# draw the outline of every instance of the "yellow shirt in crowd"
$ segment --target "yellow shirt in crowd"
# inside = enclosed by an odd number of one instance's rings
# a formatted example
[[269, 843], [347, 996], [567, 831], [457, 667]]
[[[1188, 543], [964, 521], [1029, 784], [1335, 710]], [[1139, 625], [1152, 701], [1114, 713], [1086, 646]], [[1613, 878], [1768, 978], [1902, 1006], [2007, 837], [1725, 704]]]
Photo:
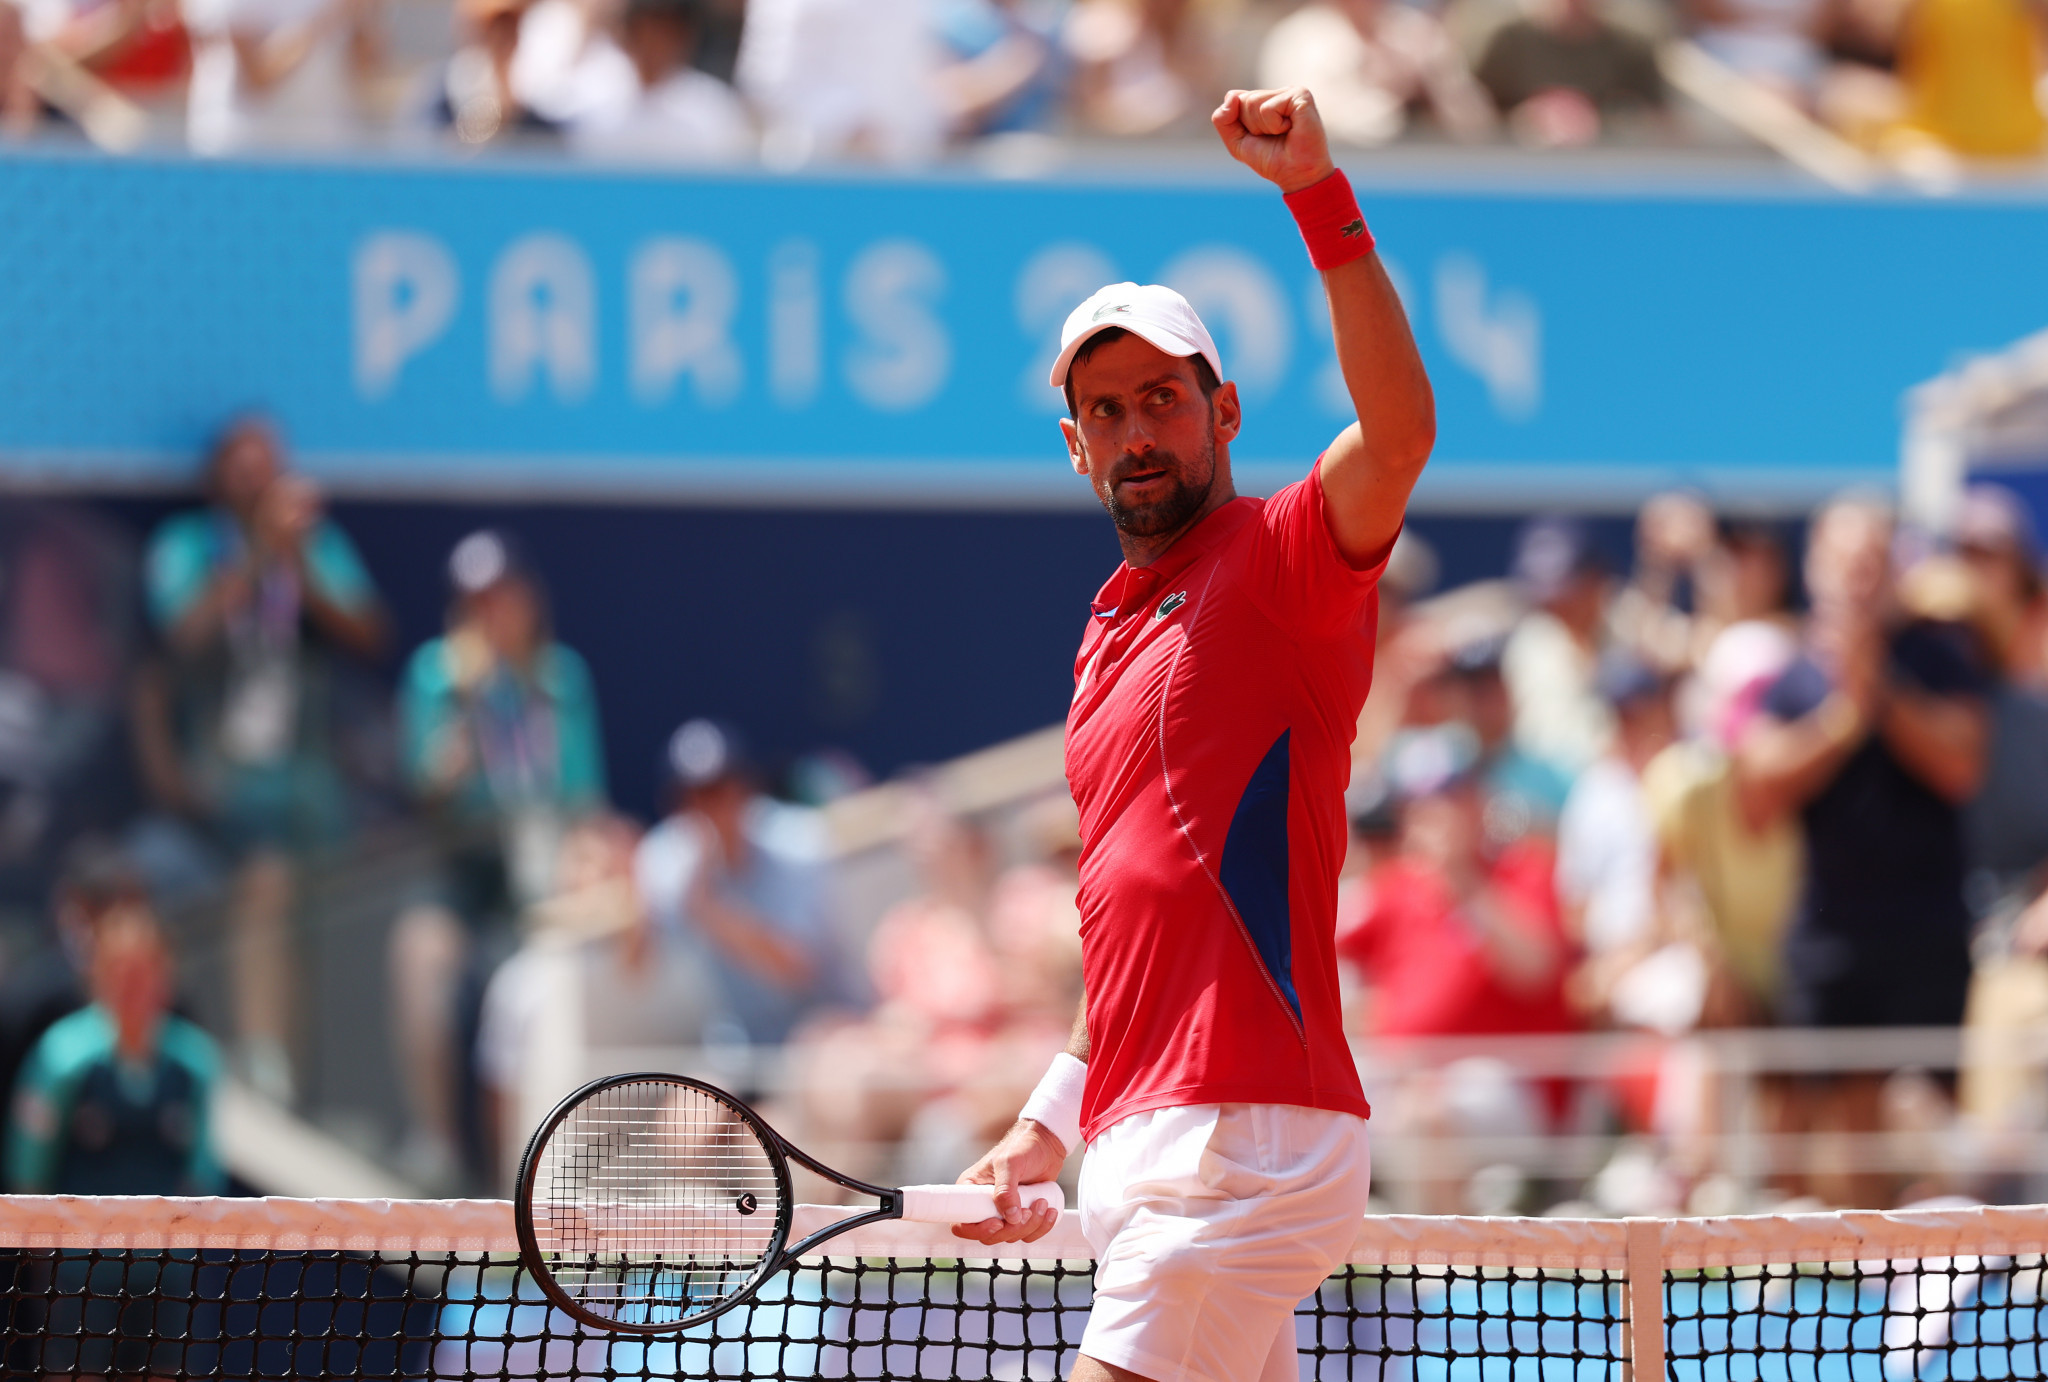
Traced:
[[1989, 157], [2030, 155], [2041, 151], [2046, 120], [2036, 91], [2042, 70], [2041, 38], [2024, 0], [1918, 0], [1909, 12], [1903, 37], [1901, 67], [1909, 99], [1909, 122], [1960, 154]]

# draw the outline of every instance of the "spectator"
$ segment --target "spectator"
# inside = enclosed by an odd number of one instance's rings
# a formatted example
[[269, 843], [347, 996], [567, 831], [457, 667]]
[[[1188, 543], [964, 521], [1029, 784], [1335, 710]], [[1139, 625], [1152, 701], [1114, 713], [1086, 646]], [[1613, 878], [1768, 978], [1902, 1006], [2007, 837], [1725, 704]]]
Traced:
[[1796, 625], [1788, 607], [1790, 573], [1783, 533], [1777, 525], [1765, 521], [1727, 521], [1720, 523], [1717, 541], [1698, 567], [1695, 578], [1698, 609], [1694, 626], [1693, 661], [1699, 663], [1719, 633], [1744, 622], [1761, 622], [1791, 633]]
[[2042, 22], [2037, 9], [2020, 0], [1915, 0], [1908, 10], [1901, 45], [1901, 70], [1908, 97], [1910, 125], [1959, 154], [1976, 157], [2027, 158], [2041, 152], [2048, 119], [2039, 95], [2044, 73]]
[[1615, 599], [1610, 621], [1617, 639], [1650, 666], [1674, 674], [1689, 669], [1702, 645], [1704, 569], [1716, 552], [1716, 528], [1712, 512], [1694, 495], [1678, 492], [1654, 496], [1640, 509], [1636, 529], [1636, 563], [1630, 579]]
[[[1990, 743], [1983, 785], [1966, 810], [1973, 907], [1983, 917], [2035, 902], [2048, 854], [2048, 690], [2048, 661], [2044, 661], [2043, 635], [2048, 633], [2048, 605], [2039, 570], [2040, 552], [2032, 518], [2010, 489], [1979, 483], [1966, 492], [1953, 536], [1969, 573], [1974, 622], [1987, 647], [1995, 678], [1989, 695]], [[2048, 951], [2048, 906], [2024, 928], [2029, 953]]]
[[1415, 111], [1425, 110], [1442, 130], [1458, 139], [1480, 138], [1492, 131], [1496, 117], [1485, 92], [1477, 85], [1442, 22], [1428, 9], [1391, 0], [1312, 0], [1273, 26], [1260, 53], [1258, 82], [1267, 87], [1302, 85], [1312, 89], [1332, 139], [1370, 147], [1397, 139]]
[[1806, 892], [1790, 943], [1790, 1017], [1813, 1026], [1954, 1022], [1959, 1015], [1968, 969], [1960, 808], [1984, 779], [1986, 738], [1985, 679], [1967, 632], [1954, 626], [1900, 620], [1889, 570], [1892, 527], [1889, 513], [1871, 501], [1836, 500], [1817, 515], [1808, 547], [1807, 579], [1812, 605], [1802, 653], [1764, 696], [1762, 716], [1750, 726], [1737, 751], [1744, 793], [1761, 806], [1804, 815], [1810, 869]]
[[635, 70], [636, 84], [617, 92], [615, 98], [584, 113], [571, 128], [571, 145], [585, 154], [686, 163], [729, 164], [747, 158], [755, 143], [748, 117], [736, 94], [723, 82], [691, 65], [699, 35], [701, 0], [629, 0], [620, 27], [620, 45]]
[[1476, 736], [1479, 756], [1477, 770], [1487, 795], [1486, 834], [1493, 846], [1503, 846], [1529, 833], [1552, 834], [1571, 788], [1571, 780], [1553, 764], [1530, 754], [1515, 740], [1513, 704], [1501, 669], [1505, 638], [1497, 637], [1481, 639], [1452, 653], [1448, 669], [1458, 688], [1458, 715]]
[[435, 125], [452, 131], [463, 144], [478, 145], [509, 136], [548, 138], [559, 131], [559, 124], [527, 106], [518, 96], [513, 79], [522, 26], [534, 0], [461, 0], [456, 11], [466, 31], [462, 45], [441, 67], [429, 95], [429, 117]]
[[642, 841], [634, 866], [642, 901], [659, 935], [701, 957], [711, 976], [715, 1013], [712, 1040], [771, 1047], [786, 1043], [802, 1023], [823, 1005], [845, 995], [836, 955], [824, 875], [826, 852], [822, 821], [814, 810], [781, 804], [763, 795], [737, 729], [708, 719], [692, 719], [677, 729], [668, 742], [665, 764], [672, 790], [671, 814]]
[[1562, 997], [1567, 952], [1553, 895], [1549, 848], [1528, 838], [1496, 851], [1488, 848], [1484, 823], [1486, 803], [1472, 738], [1462, 725], [1410, 733], [1391, 755], [1391, 775], [1401, 806], [1401, 857], [1377, 871], [1371, 887], [1356, 894], [1355, 910], [1338, 919], [1338, 952], [1358, 970], [1371, 994], [1366, 1006], [1368, 1030], [1385, 1037], [1560, 1031], [1575, 1025]]
[[1548, 518], [1529, 522], [1518, 537], [1513, 572], [1515, 583], [1533, 607], [1511, 634], [1502, 654], [1502, 672], [1514, 703], [1516, 740], [1525, 751], [1571, 777], [1603, 752], [1612, 733], [1612, 716], [1594, 687], [1594, 674], [1607, 637], [1608, 574], [1588, 527], [1579, 520]]
[[[1996, 677], [1990, 696], [1990, 747], [1984, 784], [1966, 811], [1970, 903], [1978, 924], [1973, 946], [1975, 964], [1967, 1010], [1967, 1025], [1980, 1037], [2031, 1031], [2041, 1022], [2048, 993], [2048, 796], [2048, 666], [2043, 657], [2044, 623], [2048, 623], [2048, 594], [2043, 591], [2037, 534], [2030, 514], [2010, 489], [1981, 483], [1966, 490], [1952, 537], [1967, 572], [1972, 621], [1987, 646]], [[2039, 1105], [2038, 1072], [1994, 1057], [1966, 1068], [1959, 1093], [1964, 1110], [1983, 1130], [2031, 1129]], [[1997, 1050], [1997, 1043], [1978, 1040], [1972, 1048]]]
[[595, 693], [584, 660], [553, 638], [540, 582], [511, 534], [487, 529], [464, 538], [451, 553], [448, 633], [419, 647], [405, 669], [400, 694], [402, 754], [407, 775], [433, 821], [441, 856], [436, 894], [409, 906], [397, 920], [389, 952], [401, 1074], [413, 1121], [404, 1160], [414, 1175], [428, 1184], [444, 1183], [455, 1174], [458, 1131], [476, 1132], [467, 1066], [483, 980], [510, 949], [512, 924], [521, 908], [550, 895], [563, 832], [574, 820], [601, 810], [606, 798]]
[[1697, 911], [1686, 931], [1705, 945], [1712, 970], [1705, 1019], [1709, 1024], [1761, 1025], [1778, 1011], [1782, 988], [1784, 935], [1799, 893], [1802, 843], [1797, 823], [1789, 818], [1757, 819], [1745, 810], [1732, 773], [1730, 753], [1759, 711], [1763, 697], [1797, 652], [1795, 638], [1773, 621], [1747, 620], [1727, 626], [1708, 648], [1695, 685], [1702, 732], [1663, 751], [1643, 771], [1643, 790], [1653, 815], [1666, 899]]
[[173, 966], [155, 917], [143, 905], [127, 902], [102, 917], [93, 941], [90, 964], [91, 1005], [52, 1024], [32, 1050], [16, 1086], [8, 1148], [9, 1182], [27, 1193], [201, 1195], [221, 1193], [225, 1181], [213, 1151], [209, 1110], [219, 1066], [213, 1044], [199, 1029], [170, 1012]]
[[[1813, 519], [1806, 564], [1811, 610], [1800, 656], [1773, 684], [1736, 750], [1737, 783], [1757, 819], [1799, 814], [1806, 836], [1807, 872], [1803, 897], [1787, 940], [1784, 1009], [1788, 1021], [1809, 1026], [1953, 1025], [1961, 1019], [1970, 967], [1961, 808], [1983, 782], [1987, 733], [1984, 674], [1966, 629], [1902, 617], [1891, 577], [1892, 518], [1874, 501], [1851, 498], [1831, 502]], [[1804, 1104], [1817, 1126], [1862, 1132], [1879, 1127], [1880, 1080], [1855, 1074], [1834, 1079]], [[1818, 1182], [1830, 1199], [1869, 1204], [1883, 1198], [1883, 1186], [1870, 1176]]]
[[1650, 43], [1599, 15], [1593, 0], [1527, 0], [1525, 15], [1495, 32], [1477, 68], [1478, 79], [1508, 118], [1511, 131], [1524, 142], [1548, 148], [1592, 143], [1619, 117], [1662, 110], [1666, 95]]
[[383, 56], [377, 0], [185, 0], [185, 16], [193, 38], [193, 62], [187, 97], [187, 140], [195, 153], [219, 156], [253, 144], [332, 147], [350, 143], [364, 131], [369, 84], [377, 77]]
[[45, 941], [27, 954], [12, 960], [0, 981], [0, 1089], [12, 1090], [29, 1053], [50, 1027], [90, 1001], [86, 990], [93, 938], [101, 921], [116, 911], [145, 905], [146, 894], [140, 875], [126, 856], [101, 840], [89, 838], [78, 841], [67, 853], [63, 874], [51, 894], [53, 929]]
[[[1553, 895], [1551, 852], [1546, 842], [1530, 836], [1496, 849], [1486, 838], [1487, 798], [1478, 775], [1475, 740], [1465, 725], [1449, 724], [1403, 734], [1389, 755], [1387, 776], [1399, 809], [1399, 853], [1376, 861], [1369, 876], [1340, 894], [1337, 946], [1349, 999], [1346, 1024], [1379, 1038], [1559, 1032], [1575, 1025], [1561, 992], [1568, 956]], [[1405, 1136], [1389, 1139], [1393, 1147], [1449, 1136], [1534, 1136], [1550, 1118], [1561, 1112], [1564, 1086], [1534, 1086], [1500, 1062], [1481, 1059], [1424, 1071], [1374, 1099], [1378, 1109]], [[1423, 1162], [1403, 1165], [1406, 1152], [1395, 1151], [1396, 1178], [1416, 1187], [1420, 1198], [1409, 1207], [1432, 1213], [1464, 1208], [1509, 1213], [1508, 1203], [1477, 1203], [1468, 1186], [1478, 1168], [1438, 1149]], [[1382, 827], [1362, 793], [1352, 808], [1368, 838]]]
[[[366, 661], [382, 653], [385, 621], [368, 573], [347, 534], [325, 515], [313, 484], [285, 470], [276, 434], [263, 422], [243, 418], [226, 428], [208, 464], [212, 505], [168, 518], [151, 538], [146, 559], [147, 604], [166, 650], [162, 663], [145, 671], [135, 694], [137, 749], [157, 802], [201, 832], [200, 847], [224, 855], [233, 871], [228, 921], [238, 1061], [254, 1087], [277, 1099], [289, 1099], [293, 1086], [288, 1046], [295, 989], [289, 925], [295, 894], [294, 860], [342, 841], [347, 815], [329, 708], [337, 655]], [[166, 830], [158, 839], [185, 839]]]
[[1079, 0], [1068, 16], [1061, 38], [1077, 67], [1075, 93], [1079, 116], [1089, 127], [1103, 134], [1130, 137], [1157, 134], [1192, 114], [1206, 115], [1203, 96], [1214, 86], [1210, 60], [1188, 0]]
[[1067, 69], [1066, 59], [1053, 34], [1026, 14], [1023, 0], [941, 0], [935, 11], [936, 34], [943, 53], [937, 75], [939, 97], [956, 138], [1051, 131], [1056, 123]]
[[796, 167], [816, 159], [857, 158], [897, 164], [919, 162], [937, 154], [945, 132], [932, 81], [938, 57], [923, 0], [750, 0], [737, 66], [738, 85], [764, 119], [763, 155], [773, 166]]
[[1559, 824], [1557, 888], [1569, 932], [1586, 957], [1571, 981], [1571, 997], [1579, 1010], [1614, 1025], [1648, 1028], [1675, 1036], [1697, 1025], [1707, 998], [1708, 973], [1698, 947], [1671, 933], [1660, 905], [1657, 846], [1645, 783], [1646, 768], [1673, 742], [1675, 726], [1668, 678], [1626, 653], [1615, 652], [1602, 661], [1598, 686], [1615, 715], [1616, 733], [1610, 751], [1579, 775]]

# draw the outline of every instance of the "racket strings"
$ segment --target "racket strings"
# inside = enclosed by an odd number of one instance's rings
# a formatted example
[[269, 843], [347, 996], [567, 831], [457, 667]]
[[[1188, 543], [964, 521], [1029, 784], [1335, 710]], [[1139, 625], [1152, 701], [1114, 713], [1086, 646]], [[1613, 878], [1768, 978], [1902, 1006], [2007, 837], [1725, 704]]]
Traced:
[[765, 1268], [782, 1210], [776, 1165], [754, 1130], [731, 1105], [703, 1089], [657, 1081], [639, 1081], [605, 1087], [570, 1112], [547, 1139], [532, 1181], [532, 1215], [537, 1245], [556, 1284], [582, 1306], [621, 1323], [651, 1325], [684, 1321], [742, 1293]]

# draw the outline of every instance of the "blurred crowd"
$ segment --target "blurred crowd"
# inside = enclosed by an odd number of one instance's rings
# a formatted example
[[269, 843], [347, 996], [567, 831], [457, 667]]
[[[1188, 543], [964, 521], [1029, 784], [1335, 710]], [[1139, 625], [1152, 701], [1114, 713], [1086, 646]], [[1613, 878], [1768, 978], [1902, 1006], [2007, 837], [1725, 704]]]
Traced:
[[[912, 785], [904, 851], [912, 881], [867, 937], [840, 924], [828, 833], [817, 805], [863, 780], [845, 754], [802, 760], [776, 784], [731, 723], [688, 717], [658, 746], [665, 815], [647, 829], [611, 805], [594, 674], [553, 627], [545, 582], [516, 532], [471, 532], [445, 555], [445, 630], [400, 650], [372, 568], [261, 418], [225, 427], [205, 463], [206, 502], [157, 521], [135, 562], [106, 516], [52, 500], [0, 505], [0, 1086], [10, 1090], [6, 1179], [14, 1189], [193, 1194], [225, 1183], [205, 1111], [224, 1077], [282, 1106], [304, 1105], [310, 1007], [342, 1001], [387, 1014], [390, 1067], [375, 1073], [404, 1094], [403, 1142], [384, 1149], [412, 1183], [435, 1193], [502, 1184], [538, 1111], [585, 1076], [572, 1064], [587, 1042], [706, 1049], [729, 1084], [762, 1095], [779, 1052], [815, 1069], [806, 1094], [776, 1115], [852, 1145], [840, 1162], [858, 1168], [903, 1142], [938, 1168], [1006, 1122], [1064, 1036], [1079, 996], [1075, 812], [1061, 791], [1019, 815], [1004, 850], [930, 786]], [[315, 882], [359, 908], [379, 893], [368, 845], [396, 834], [415, 848], [390, 915], [349, 934], [383, 938], [383, 992], [345, 996], [311, 965]], [[192, 1018], [192, 989], [222, 990], [204, 1031]], [[205, 952], [180, 969], [181, 936]]]
[[[1568, 518], [1537, 518], [1521, 531], [1509, 579], [1418, 602], [1403, 601], [1400, 553], [1350, 799], [1355, 847], [1338, 933], [1355, 985], [1349, 1020], [1364, 1040], [1607, 1031], [1644, 1037], [1622, 1074], [1595, 1081], [1522, 1079], [1488, 1059], [1462, 1060], [1382, 1094], [1390, 1158], [1410, 1136], [1632, 1131], [1671, 1153], [1626, 1212], [1677, 1209], [1712, 1167], [1687, 1150], [1721, 1131], [1713, 1072], [1688, 1036], [1720, 1027], [1872, 1028], [2013, 1027], [2037, 1021], [2048, 932], [2048, 660], [2039, 539], [2027, 508], [2008, 490], [1984, 484], [1969, 490], [1949, 541], [1901, 528], [1881, 498], [1845, 495], [1818, 509], [1803, 530], [1715, 517], [1697, 497], [1666, 494], [1642, 508], [1630, 562], [1602, 551], [1591, 526]], [[1764, 1090], [1769, 1132], [1812, 1135], [1926, 1131], [1967, 1119], [1991, 1134], [2040, 1115], [2024, 1082], [1891, 1073], [1772, 1078]], [[1782, 1175], [1780, 1190], [1834, 1204], [1887, 1205], [1932, 1189], [1840, 1157]], [[1473, 1167], [1437, 1166], [1438, 1210], [1466, 1207]]]
[[20, 134], [43, 122], [81, 127], [104, 143], [135, 143], [147, 121], [179, 125], [194, 152], [388, 145], [563, 147], [593, 157], [678, 164], [795, 167], [819, 160], [915, 165], [967, 144], [1028, 154], [1047, 139], [1197, 136], [1227, 86], [1308, 84], [1340, 144], [1365, 148], [1404, 138], [1465, 142], [1507, 138], [1539, 148], [1698, 135], [1698, 113], [1671, 99], [1661, 56], [1683, 40], [1742, 90], [1781, 99], [1854, 141], [1889, 152], [1925, 145], [1984, 157], [2037, 153], [2044, 139], [2041, 0], [451, 0], [0, 0], [0, 127]]
[[[404, 1126], [385, 1150], [413, 1184], [437, 1194], [500, 1187], [545, 1105], [585, 1077], [580, 1051], [694, 1050], [704, 1072], [763, 1100], [776, 1124], [828, 1163], [879, 1182], [948, 1179], [1005, 1126], [1065, 1035], [1080, 992], [1077, 817], [1057, 785], [969, 814], [931, 777], [892, 786], [896, 871], [867, 920], [847, 925], [848, 862], [820, 804], [859, 778], [835, 759], [775, 782], [734, 725], [687, 713], [659, 745], [663, 814], [647, 827], [612, 805], [594, 673], [552, 622], [546, 582], [515, 531], [482, 528], [445, 554], [445, 627], [417, 647], [397, 648], [376, 573], [264, 421], [226, 426], [206, 461], [206, 501], [157, 520], [135, 559], [105, 514], [50, 500], [0, 506], [0, 1086], [10, 1090], [4, 1174], [11, 1188], [185, 1193], [227, 1183], [207, 1109], [225, 1076], [282, 1105], [304, 1104], [308, 1010], [335, 986], [308, 966], [309, 889], [378, 901], [378, 1013]], [[1900, 524], [1882, 498], [1845, 494], [1797, 525], [1717, 515], [1690, 493], [1653, 498], [1632, 525], [1547, 514], [1521, 526], [1505, 576], [1434, 593], [1434, 555], [1404, 535], [1383, 586], [1376, 682], [1359, 724], [1338, 932], [1348, 1017], [1380, 1123], [1383, 1178], [1422, 1210], [1536, 1208], [1571, 1192], [1445, 1152], [1459, 1138], [1640, 1137], [1660, 1149], [1654, 1165], [1608, 1175], [1602, 1210], [1712, 1209], [1724, 1107], [1702, 1034], [1785, 1025], [1821, 1047], [1830, 1028], [2037, 1030], [2048, 1021], [2048, 588], [2031, 511], [2008, 489], [1976, 485], [1940, 538]], [[1770, 1076], [1762, 1088], [1768, 1131], [1795, 1136], [2040, 1128], [2044, 1088], [2007, 1071]], [[1779, 1192], [1832, 1204], [1891, 1204], [1931, 1188], [1852, 1157], [1776, 1168]], [[1518, 1068], [1487, 1041], [1607, 1033], [1631, 1054], [1599, 1075]], [[361, 850], [381, 830], [413, 841], [402, 889], [376, 892]], [[1403, 1045], [1478, 1037], [1462, 1058], [1404, 1067]], [[223, 995], [201, 1014], [194, 979]]]

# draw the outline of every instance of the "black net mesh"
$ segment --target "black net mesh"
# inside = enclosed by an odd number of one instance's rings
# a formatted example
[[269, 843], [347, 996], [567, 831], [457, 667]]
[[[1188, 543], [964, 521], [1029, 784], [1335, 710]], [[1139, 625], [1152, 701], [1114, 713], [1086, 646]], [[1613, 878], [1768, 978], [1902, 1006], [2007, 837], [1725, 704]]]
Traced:
[[[0, 1249], [0, 1376], [87, 1378], [839, 1378], [1058, 1379], [1071, 1369], [1088, 1315], [1091, 1264], [834, 1258], [778, 1273], [755, 1302], [672, 1339], [605, 1334], [582, 1328], [547, 1303], [509, 1255], [182, 1250]], [[2037, 1254], [1666, 1272], [1665, 1369], [1670, 1382], [1964, 1382], [2048, 1377], [2044, 1347], [2044, 1260]], [[1336, 1274], [1295, 1318], [1301, 1377], [1319, 1382], [1623, 1382], [1626, 1284], [1618, 1271], [1358, 1266]]]
[[1665, 1274], [1667, 1373], [1674, 1382], [1893, 1382], [1897, 1379], [1955, 1382], [2048, 1377], [2048, 1351], [2044, 1351], [2043, 1256], [1964, 1256], [1893, 1262], [1787, 1264]]
[[[588, 1331], [545, 1303], [514, 1259], [503, 1257], [226, 1251], [7, 1250], [0, 1258], [7, 1377], [830, 1378], [1056, 1379], [1071, 1369], [1087, 1318], [1093, 1274], [1089, 1262], [954, 1262], [835, 1258], [782, 1272], [754, 1302], [671, 1340]], [[1619, 1274], [1359, 1266], [1340, 1272], [1297, 1314], [1296, 1331], [1304, 1379], [1513, 1379], [1612, 1378], [1623, 1350]]]

